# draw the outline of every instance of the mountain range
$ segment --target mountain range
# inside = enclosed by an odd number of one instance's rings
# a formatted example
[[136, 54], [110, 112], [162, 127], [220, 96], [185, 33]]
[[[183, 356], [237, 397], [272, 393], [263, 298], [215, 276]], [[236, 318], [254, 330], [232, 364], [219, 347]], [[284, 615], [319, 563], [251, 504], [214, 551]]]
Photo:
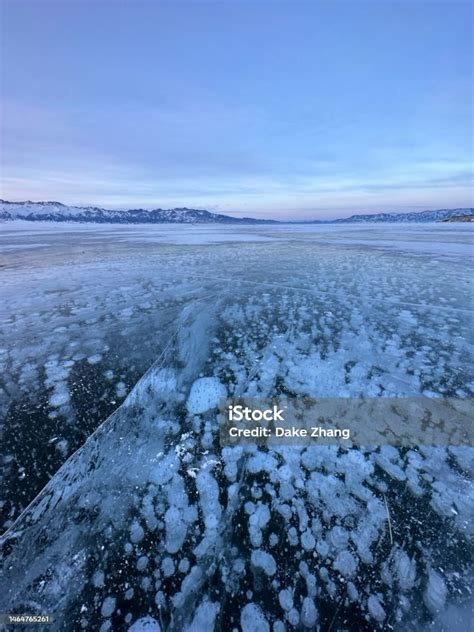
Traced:
[[334, 220], [320, 220], [289, 222], [280, 222], [276, 220], [249, 218], [237, 218], [200, 209], [179, 208], [169, 209], [146, 209], [112, 210], [96, 207], [69, 206], [61, 203], [52, 201], [40, 202], [11, 202], [0, 199], [0, 221], [6, 221], [18, 219], [29, 221], [45, 221], [62, 222], [132, 224], [192, 223], [207, 224], [213, 223], [228, 224], [272, 224], [287, 223], [310, 224], [345, 223], [410, 222], [414, 223], [446, 221], [460, 217], [469, 217], [474, 215], [474, 208], [427, 210], [418, 212], [400, 213], [361, 214]]

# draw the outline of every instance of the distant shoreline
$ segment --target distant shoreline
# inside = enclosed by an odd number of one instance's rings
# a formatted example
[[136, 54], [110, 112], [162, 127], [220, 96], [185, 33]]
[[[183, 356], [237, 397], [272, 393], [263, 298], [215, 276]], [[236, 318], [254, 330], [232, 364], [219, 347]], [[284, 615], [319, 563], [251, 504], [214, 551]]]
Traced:
[[92, 206], [68, 206], [56, 201], [36, 202], [29, 201], [15, 202], [0, 200], [0, 220], [9, 221], [17, 219], [34, 222], [42, 221], [109, 224], [187, 224], [270, 225], [292, 224], [297, 225], [320, 224], [337, 224], [404, 223], [421, 223], [455, 221], [469, 222], [474, 221], [474, 208], [441, 209], [401, 213], [356, 214], [349, 217], [330, 220], [292, 220], [287, 221], [247, 217], [238, 218], [201, 209], [182, 208], [164, 209], [141, 209], [113, 210]]

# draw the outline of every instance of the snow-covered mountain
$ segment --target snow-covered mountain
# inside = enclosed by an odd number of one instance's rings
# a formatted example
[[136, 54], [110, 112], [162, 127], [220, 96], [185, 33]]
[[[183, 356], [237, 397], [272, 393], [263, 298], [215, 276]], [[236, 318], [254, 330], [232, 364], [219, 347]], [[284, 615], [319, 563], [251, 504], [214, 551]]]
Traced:
[[468, 214], [464, 215], [456, 216], [449, 217], [445, 219], [441, 220], [444, 222], [474, 222], [474, 214]]
[[348, 218], [338, 219], [330, 223], [353, 223], [408, 222], [414, 222], [418, 223], [425, 222], [433, 222], [444, 221], [453, 217], [466, 216], [474, 215], [474, 208], [459, 208], [457, 209], [450, 209], [428, 210], [415, 212], [401, 213], [380, 213], [371, 215], [367, 214], [354, 215]]
[[163, 223], [233, 223], [277, 223], [271, 220], [248, 218], [237, 218], [204, 210], [183, 208], [167, 209], [146, 209], [112, 210], [96, 207], [68, 206], [56, 201], [36, 202], [27, 201], [23, 202], [12, 202], [0, 200], [0, 220], [9, 220], [18, 219], [32, 221], [111, 223], [137, 224], [148, 223], [158, 224]]
[[[65, 205], [59, 202], [52, 201], [38, 202], [27, 201], [23, 202], [13, 202], [0, 200], [0, 221], [4, 221], [18, 219], [30, 221], [37, 221], [139, 224], [146, 223], [156, 224], [167, 223], [217, 223], [240, 224], [278, 224], [278, 221], [252, 218], [239, 218], [215, 213], [205, 210], [184, 208], [166, 209], [146, 209], [112, 210], [91, 206], [86, 207]], [[322, 224], [333, 223], [352, 223], [411, 222], [415, 223], [445, 221], [453, 218], [474, 216], [474, 208], [459, 208], [455, 209], [428, 210], [417, 212], [395, 213], [362, 214], [334, 220], [319, 220], [295, 222], [290, 223]]]

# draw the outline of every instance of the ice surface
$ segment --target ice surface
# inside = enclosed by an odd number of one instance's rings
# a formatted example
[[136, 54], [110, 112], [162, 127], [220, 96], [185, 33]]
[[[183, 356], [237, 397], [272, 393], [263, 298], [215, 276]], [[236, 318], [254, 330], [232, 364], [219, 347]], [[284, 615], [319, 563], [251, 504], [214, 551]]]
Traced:
[[[3, 370], [2, 400], [6, 441], [5, 478], [8, 483], [4, 573], [0, 583], [0, 612], [23, 611], [28, 603], [55, 615], [52, 632], [68, 621], [71, 629], [192, 630], [203, 629], [257, 631], [328, 628], [353, 630], [374, 629], [425, 630], [442, 623], [442, 610], [451, 608], [466, 622], [471, 574], [473, 448], [416, 446], [347, 449], [336, 446], [261, 448], [254, 446], [220, 447], [216, 405], [225, 394], [253, 396], [472, 396], [472, 278], [461, 254], [469, 246], [473, 230], [448, 226], [305, 229], [301, 227], [238, 229], [247, 241], [231, 240], [216, 228], [178, 233], [176, 227], [145, 235], [138, 230], [30, 227], [28, 233], [9, 227], [0, 240], [12, 246], [3, 273], [5, 295], [0, 356]], [[27, 249], [39, 237], [48, 247]], [[34, 473], [50, 464], [42, 479]], [[188, 241], [186, 249], [172, 243]]]

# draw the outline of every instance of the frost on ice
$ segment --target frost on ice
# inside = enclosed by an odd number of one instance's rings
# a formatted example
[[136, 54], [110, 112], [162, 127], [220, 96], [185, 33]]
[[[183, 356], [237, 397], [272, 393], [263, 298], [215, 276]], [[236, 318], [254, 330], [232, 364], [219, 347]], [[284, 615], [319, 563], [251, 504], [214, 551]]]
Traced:
[[[9, 394], [34, 384], [44, 395], [45, 417], [55, 425], [50, 445], [56, 445], [82, 416], [77, 396], [84, 374], [104, 386], [99, 397], [128, 396], [90, 432], [89, 438], [61, 467], [3, 537], [5, 559], [0, 588], [0, 612], [23, 611], [32, 605], [55, 616], [52, 632], [68, 621], [72, 629], [154, 631], [232, 630], [258, 632], [328, 629], [335, 616], [334, 630], [427, 630], [441, 627], [445, 611], [466, 622], [471, 576], [473, 448], [420, 446], [343, 448], [338, 446], [220, 447], [217, 405], [227, 395], [264, 397], [293, 396], [472, 396], [473, 384], [468, 345], [470, 293], [466, 268], [455, 258], [423, 253], [412, 255], [315, 240], [300, 232], [278, 250], [273, 243], [244, 244], [239, 250], [195, 247], [192, 260], [169, 250], [176, 265], [161, 266], [162, 286], [149, 285], [144, 269], [124, 272], [123, 290], [115, 290], [112, 328], [127, 331], [127, 360], [142, 376], [133, 389], [122, 366], [109, 366], [114, 336], [101, 337], [97, 314], [83, 303], [80, 290], [72, 291], [70, 306], [58, 304], [53, 325], [76, 330], [78, 339], [61, 330], [45, 340], [41, 367], [28, 362], [28, 353], [2, 353]], [[161, 343], [147, 371], [139, 362], [140, 344], [132, 319], [141, 318], [141, 332], [156, 306], [161, 315], [153, 330]], [[34, 322], [17, 302], [18, 319], [10, 322], [11, 333], [22, 336]], [[179, 282], [170, 275], [169, 268], [183, 270]], [[92, 322], [87, 338], [78, 323]], [[90, 300], [101, 300], [89, 284]], [[71, 277], [80, 284], [79, 269]]]

